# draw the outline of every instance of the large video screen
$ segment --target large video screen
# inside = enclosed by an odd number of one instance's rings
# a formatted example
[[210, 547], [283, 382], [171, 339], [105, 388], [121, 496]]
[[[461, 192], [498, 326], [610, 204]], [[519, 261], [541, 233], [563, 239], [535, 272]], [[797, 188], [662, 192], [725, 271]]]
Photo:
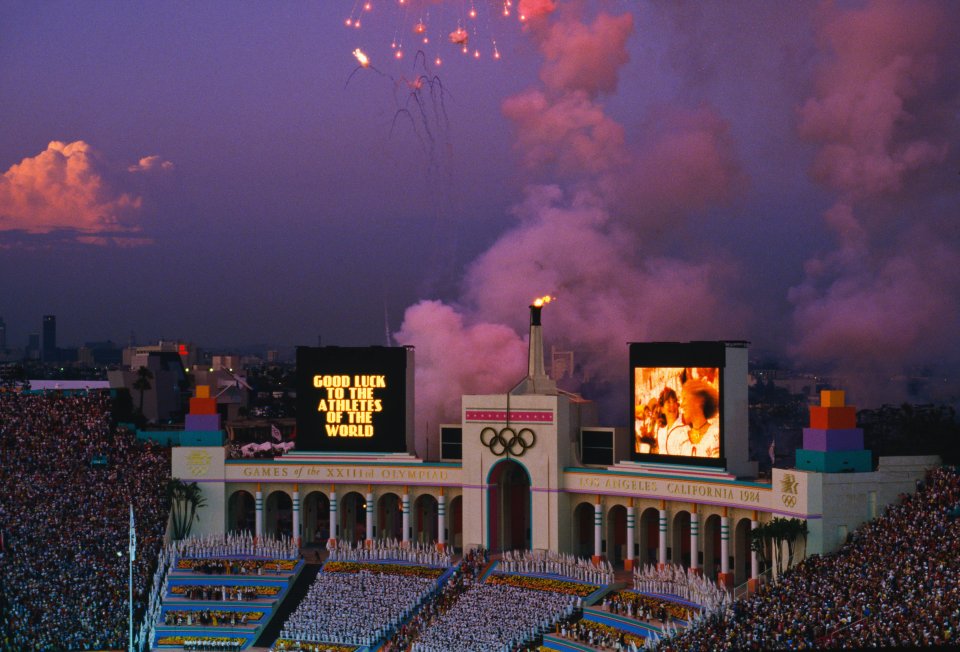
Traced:
[[722, 381], [724, 346], [722, 342], [631, 344], [631, 422], [633, 426], [632, 458], [636, 460], [693, 461], [697, 463], [718, 464], [723, 456]]
[[297, 347], [297, 450], [335, 452], [403, 452], [406, 448], [406, 410], [407, 350], [402, 347]]

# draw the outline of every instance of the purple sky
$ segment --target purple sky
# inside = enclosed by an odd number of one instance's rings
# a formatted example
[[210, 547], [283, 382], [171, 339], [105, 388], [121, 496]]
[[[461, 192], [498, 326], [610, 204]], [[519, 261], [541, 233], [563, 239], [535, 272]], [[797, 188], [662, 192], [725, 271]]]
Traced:
[[[579, 351], [595, 377], [623, 376], [628, 340], [746, 339], [810, 368], [860, 372], [877, 378], [949, 369], [960, 360], [960, 160], [959, 6], [954, 2], [857, 3], [684, 2], [520, 2], [531, 18], [524, 24], [499, 15], [503, 4], [476, 0], [477, 22], [464, 15], [470, 2], [409, 2], [405, 15], [392, 0], [380, 0], [362, 18], [361, 30], [344, 26], [355, 3], [5, 2], [0, 8], [0, 170], [0, 311], [15, 346], [40, 329], [41, 314], [56, 313], [62, 345], [109, 337], [123, 343], [132, 329], [140, 342], [166, 337], [219, 345], [251, 343], [382, 345], [385, 307], [397, 340], [418, 346], [418, 393], [436, 419], [457, 392], [498, 390], [524, 364], [526, 305], [535, 296], [552, 293], [558, 300], [543, 312], [548, 343]], [[419, 86], [414, 25], [422, 18], [430, 35], [427, 75]], [[470, 28], [470, 55], [464, 56], [445, 37], [461, 21]], [[358, 46], [370, 55], [374, 68], [358, 70], [351, 51]], [[404, 59], [392, 59], [394, 38], [403, 40]], [[954, 376], [939, 394], [955, 399]]]

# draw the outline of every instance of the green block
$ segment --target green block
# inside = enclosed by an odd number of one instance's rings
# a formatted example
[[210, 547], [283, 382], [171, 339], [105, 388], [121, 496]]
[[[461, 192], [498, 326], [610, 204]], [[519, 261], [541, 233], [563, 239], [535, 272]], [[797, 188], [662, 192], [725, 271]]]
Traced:
[[804, 449], [796, 449], [796, 469], [825, 473], [852, 472], [869, 472], [873, 471], [872, 460], [872, 454], [870, 450], [847, 451], [820, 451]]

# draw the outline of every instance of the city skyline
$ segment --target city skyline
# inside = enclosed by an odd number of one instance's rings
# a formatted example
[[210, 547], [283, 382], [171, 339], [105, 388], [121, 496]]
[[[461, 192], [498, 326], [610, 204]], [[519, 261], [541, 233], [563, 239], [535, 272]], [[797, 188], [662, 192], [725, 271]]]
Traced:
[[[42, 314], [57, 314], [58, 341], [181, 338], [228, 347], [248, 343], [370, 345], [392, 341], [417, 346], [418, 390], [430, 421], [449, 410], [449, 398], [510, 383], [524, 364], [527, 302], [548, 292], [558, 298], [543, 314], [547, 341], [584, 351], [590, 374], [609, 379], [622, 375], [627, 341], [737, 339], [777, 352], [799, 365], [887, 378], [910, 368], [946, 374], [960, 359], [955, 337], [960, 311], [958, 92], [960, 10], [949, 2], [793, 5], [521, 1], [528, 20], [502, 19], [484, 2], [466, 57], [445, 36], [462, 17], [453, 2], [429, 5], [430, 45], [415, 42], [416, 16], [377, 1], [355, 29], [347, 4], [242, 6], [103, 3], [9, 4], [0, 9], [0, 90], [9, 100], [8, 119], [0, 128], [0, 270], [8, 347], [39, 331]], [[898, 390], [879, 382], [860, 391], [886, 398]], [[955, 377], [930, 398], [956, 398]], [[370, 56], [370, 68], [357, 64], [356, 48]]]

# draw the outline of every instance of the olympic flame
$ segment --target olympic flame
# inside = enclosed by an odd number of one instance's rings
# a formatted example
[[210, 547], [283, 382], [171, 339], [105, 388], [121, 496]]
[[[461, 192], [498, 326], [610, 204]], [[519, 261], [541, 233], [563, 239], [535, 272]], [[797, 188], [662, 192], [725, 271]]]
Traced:
[[549, 295], [545, 295], [547, 296], [539, 297], [533, 300], [532, 305], [539, 308], [549, 303], [555, 299]]
[[370, 63], [369, 59], [365, 53], [361, 49], [357, 48], [352, 53], [362, 67], [366, 68], [369, 67]]

